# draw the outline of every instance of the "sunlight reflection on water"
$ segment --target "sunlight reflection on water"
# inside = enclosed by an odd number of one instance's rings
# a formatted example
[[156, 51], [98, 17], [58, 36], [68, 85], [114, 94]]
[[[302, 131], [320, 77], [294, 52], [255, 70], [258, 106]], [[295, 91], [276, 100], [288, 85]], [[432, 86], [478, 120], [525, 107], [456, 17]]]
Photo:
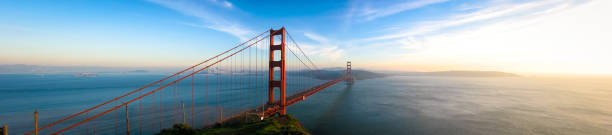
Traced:
[[439, 77], [389, 77], [385, 78], [358, 81], [351, 87], [340, 85], [335, 86], [325, 92], [312, 97], [309, 101], [290, 108], [290, 113], [295, 114], [313, 134], [463, 134], [607, 134], [612, 132], [612, 93], [612, 80], [604, 78], [547, 78], [525, 77], [491, 78]]

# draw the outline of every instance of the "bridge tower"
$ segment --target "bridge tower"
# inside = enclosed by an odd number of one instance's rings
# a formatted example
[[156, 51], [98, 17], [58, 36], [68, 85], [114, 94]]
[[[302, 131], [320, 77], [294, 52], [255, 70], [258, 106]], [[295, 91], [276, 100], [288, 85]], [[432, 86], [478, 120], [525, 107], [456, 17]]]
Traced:
[[[269, 95], [268, 100], [268, 104], [273, 105], [275, 101], [274, 96], [274, 89], [279, 87], [280, 91], [280, 110], [281, 108], [280, 115], [286, 115], [286, 96], [285, 65], [285, 29], [283, 26], [281, 29], [277, 30], [270, 29], [270, 42], [269, 65], [269, 78], [268, 93]], [[275, 80], [274, 75], [276, 67], [280, 68], [280, 80]], [[281, 35], [281, 40], [279, 45], [274, 43], [274, 35]], [[275, 62], [274, 55], [276, 51], [280, 51], [280, 60], [276, 61]]]
[[347, 61], [346, 72], [346, 83], [350, 85], [353, 84], [354, 80], [353, 75], [352, 77], [351, 61]]

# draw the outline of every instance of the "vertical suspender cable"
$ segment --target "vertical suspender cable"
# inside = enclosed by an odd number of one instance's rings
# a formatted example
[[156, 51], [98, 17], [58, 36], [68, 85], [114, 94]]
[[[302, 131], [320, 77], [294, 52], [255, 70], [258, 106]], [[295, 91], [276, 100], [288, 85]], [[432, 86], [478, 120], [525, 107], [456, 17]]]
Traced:
[[[141, 135], [142, 133], [142, 123], [143, 119], [142, 112], [142, 100], [139, 100], [138, 109], [138, 126], [139, 134]], [[139, 94], [142, 94], [142, 92], [139, 92]]]
[[204, 109], [205, 114], [204, 125], [208, 124], [208, 109], [209, 105], [208, 107], [209, 101], [209, 92], [208, 94], [209, 88], [209, 81], [210, 69], [207, 69], [207, 73], [205, 77], [205, 111]]
[[173, 86], [173, 111], [172, 115], [173, 123], [176, 124], [177, 122], [177, 112], [178, 114], [177, 110], [178, 111], [177, 107], [178, 109], [177, 98], [177, 88], [175, 83]]
[[162, 123], [164, 122], [162, 122], [164, 118], [163, 115], [164, 117], [164, 108], [163, 110], [164, 106], [163, 108], [162, 103], [163, 97], [162, 99], [162, 94], [161, 92], [157, 95], [159, 95], [159, 111], [157, 112], [159, 115], [159, 131], [163, 130], [162, 129]]
[[[191, 85], [192, 86], [191, 97], [191, 103], [192, 101], [191, 106], [191, 126], [194, 126], [194, 106], [195, 102], [194, 97], [194, 85], [195, 75], [193, 75], [191, 76], [192, 80]], [[196, 70], [192, 69], [192, 74], [196, 72], [194, 71]]]

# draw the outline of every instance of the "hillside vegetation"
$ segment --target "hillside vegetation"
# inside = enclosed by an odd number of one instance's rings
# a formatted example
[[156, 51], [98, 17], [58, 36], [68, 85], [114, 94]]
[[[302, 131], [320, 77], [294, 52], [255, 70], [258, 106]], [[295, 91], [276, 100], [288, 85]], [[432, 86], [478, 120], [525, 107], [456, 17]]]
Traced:
[[165, 129], [161, 131], [158, 135], [233, 135], [244, 134], [267, 135], [311, 135], [303, 127], [294, 117], [290, 115], [269, 117], [263, 120], [259, 120], [257, 116], [253, 115], [244, 116], [244, 115], [242, 116], [227, 120], [223, 122], [207, 128], [201, 129], [194, 129], [186, 125], [182, 124], [178, 124], [174, 125], [172, 129]]

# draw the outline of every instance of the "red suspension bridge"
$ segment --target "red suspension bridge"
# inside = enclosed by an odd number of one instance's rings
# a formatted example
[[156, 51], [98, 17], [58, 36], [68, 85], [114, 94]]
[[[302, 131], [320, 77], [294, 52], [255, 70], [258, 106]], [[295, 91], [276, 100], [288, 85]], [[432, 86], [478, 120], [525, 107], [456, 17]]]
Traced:
[[[94, 106], [51, 122], [40, 122], [36, 120], [34, 130], [24, 134], [113, 134], [131, 134], [149, 134], [157, 132], [164, 128], [170, 128], [173, 124], [182, 123], [197, 127], [204, 127], [236, 117], [242, 114], [256, 114], [260, 117], [269, 117], [277, 114], [282, 115], [287, 114], [287, 107], [303, 101], [310, 96], [341, 81], [347, 81], [348, 84], [352, 83], [351, 63], [347, 62], [346, 74], [337, 78], [327, 79], [314, 79], [318, 78], [329, 78], [322, 74], [316, 65], [300, 47], [291, 36], [284, 27], [277, 30], [271, 29], [260, 34], [219, 54], [164, 78]], [[286, 37], [290, 39], [290, 43], [285, 42]]]

